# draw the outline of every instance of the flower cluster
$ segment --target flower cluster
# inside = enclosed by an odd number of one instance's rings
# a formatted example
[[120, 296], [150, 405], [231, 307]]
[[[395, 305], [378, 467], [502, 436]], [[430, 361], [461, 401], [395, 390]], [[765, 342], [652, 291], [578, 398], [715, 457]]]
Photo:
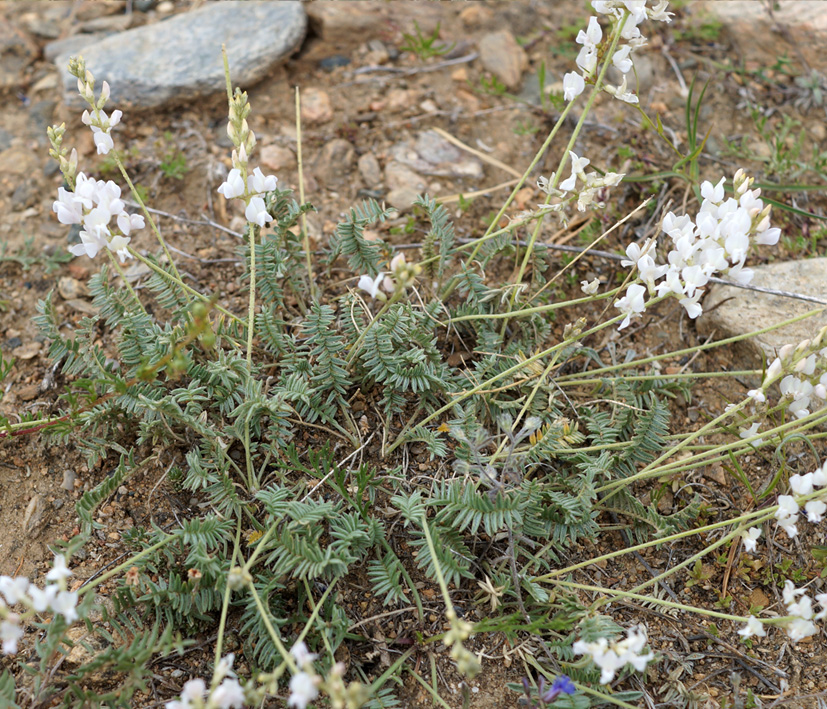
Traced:
[[403, 290], [412, 284], [421, 271], [421, 267], [417, 264], [408, 264], [405, 257], [404, 253], [398, 253], [389, 263], [390, 276], [380, 271], [374, 279], [367, 275], [362, 275], [359, 280], [357, 286], [369, 294], [372, 299], [386, 300], [386, 296], [380, 289], [392, 294], [398, 290]]
[[[813, 621], [827, 619], [827, 593], [818, 594], [814, 597], [823, 609], [818, 613], [814, 612], [812, 599], [807, 595], [805, 589], [797, 589], [791, 580], [786, 580], [782, 594], [782, 598], [785, 605], [788, 618], [784, 620], [784, 627], [789, 637], [795, 642], [816, 634], [819, 630]], [[746, 638], [755, 636], [764, 637], [766, 633], [761, 622], [754, 616], [750, 616], [745, 626], [738, 631], [739, 635]]]
[[650, 652], [642, 654], [647, 638], [644, 629], [640, 626], [637, 631], [633, 628], [628, 631], [627, 638], [621, 641], [611, 643], [605, 638], [600, 638], [595, 642], [578, 641], [574, 643], [573, 648], [574, 653], [580, 655], [588, 655], [597, 666], [601, 668], [601, 674], [600, 683], [606, 684], [612, 681], [618, 671], [628, 664], [632, 665], [636, 671], [643, 671], [649, 662], [655, 658], [654, 653]]
[[322, 679], [314, 672], [313, 663], [317, 658], [316, 654], [310, 653], [304, 642], [297, 642], [290, 651], [300, 670], [290, 679], [289, 688], [291, 693], [288, 702], [288, 707], [294, 707], [298, 709], [304, 709], [319, 696], [319, 685]]
[[189, 680], [184, 686], [180, 699], [165, 703], [166, 709], [241, 709], [245, 702], [245, 694], [232, 669], [235, 654], [231, 653], [223, 658], [217, 666], [209, 693], [205, 681], [200, 678]]
[[626, 316], [618, 329], [626, 328], [632, 318], [645, 310], [644, 294], [677, 297], [691, 319], [697, 318], [703, 311], [700, 301], [706, 285], [715, 274], [725, 274], [737, 283], [746, 284], [752, 279], [753, 272], [743, 266], [752, 243], [774, 245], [779, 239], [780, 229], [770, 227], [770, 205], [764, 206], [758, 189], [750, 190], [754, 178], [747, 178], [741, 169], [734, 176], [734, 197], [725, 199], [724, 177], [715, 185], [707, 181], [701, 185], [702, 205], [694, 220], [687, 215], [678, 217], [670, 211], [664, 218], [662, 229], [672, 239], [673, 247], [667, 257], [668, 264], [658, 265], [651, 254], [654, 244], [651, 240], [640, 246], [632, 243], [626, 250], [628, 259], [620, 262], [625, 266], [636, 266], [640, 277], [647, 287], [635, 283], [630, 285], [625, 296], [614, 305]]
[[559, 198], [560, 202], [553, 204], [541, 204], [537, 206], [541, 209], [548, 209], [554, 212], [561, 212], [567, 204], [576, 198], [577, 209], [582, 212], [590, 207], [603, 208], [605, 204], [605, 190], [620, 183], [625, 174], [621, 173], [607, 172], [602, 175], [594, 171], [586, 173], [585, 169], [590, 163], [589, 158], [581, 157], [570, 150], [569, 155], [571, 162], [571, 174], [556, 187], [552, 187], [556, 177], [556, 172], [548, 178], [542, 176], [538, 178], [537, 183], [539, 188], [548, 195]]
[[[619, 70], [623, 77], [619, 86], [603, 85], [603, 90], [622, 101], [634, 104], [638, 103], [638, 98], [627, 86], [627, 76], [634, 65], [630, 54], [646, 44], [646, 39], [640, 32], [639, 25], [646, 19], [657, 21], [670, 22], [672, 13], [666, 12], [667, 0], [662, 0], [653, 8], [647, 8], [645, 0], [597, 0], [591, 3], [596, 13], [610, 16], [615, 23], [623, 23], [619, 37], [628, 43], [616, 47], [612, 57], [612, 65]], [[583, 92], [587, 81], [591, 82], [595, 80], [603, 35], [597, 17], [592, 16], [589, 20], [586, 30], [581, 30], [576, 37], [576, 43], [583, 45], [575, 61], [581, 72], [569, 72], [563, 77], [564, 100], [571, 101]]]
[[113, 111], [111, 115], [107, 115], [103, 109], [110, 95], [110, 87], [107, 81], [103, 81], [99, 98], [95, 99], [94, 88], [94, 78], [91, 72], [86, 69], [84, 60], [80, 57], [74, 57], [70, 60], [69, 69], [70, 73], [78, 78], [78, 91], [80, 95], [89, 105], [93, 111], [85, 110], [82, 115], [82, 122], [90, 127], [93, 133], [93, 138], [98, 154], [108, 154], [115, 146], [110, 132], [113, 127], [119, 124], [122, 116], [122, 111], [118, 110]]
[[[58, 191], [58, 200], [53, 203], [53, 210], [57, 215], [59, 222], [66, 225], [81, 224], [83, 228], [80, 233], [81, 243], [69, 247], [70, 252], [76, 256], [86, 255], [93, 259], [104, 248], [118, 254], [122, 263], [130, 256], [128, 246], [132, 229], [144, 228], [144, 219], [142, 215], [127, 214], [124, 203], [120, 198], [121, 188], [112, 181], [95, 180], [87, 177], [83, 172], [77, 174], [73, 192], [62, 187]], [[117, 230], [109, 226], [113, 216], [116, 220]]]
[[252, 174], [248, 174], [249, 155], [256, 144], [255, 134], [249, 127], [246, 120], [250, 110], [246, 92], [237, 91], [230, 103], [228, 129], [228, 134], [235, 147], [232, 153], [232, 168], [229, 172], [225, 181], [216, 190], [228, 200], [240, 198], [245, 202], [245, 216], [250, 223], [263, 227], [274, 219], [266, 209], [264, 198], [265, 193], [276, 189], [278, 179], [272, 175], [264, 175], [260, 168], [255, 168]]
[[69, 625], [79, 618], [76, 609], [79, 594], [66, 590], [66, 579], [73, 573], [67, 568], [65, 558], [61, 555], [56, 555], [53, 567], [46, 576], [47, 580], [54, 582], [41, 589], [30, 583], [26, 577], [16, 577], [0, 576], [0, 638], [4, 655], [17, 653], [17, 644], [23, 633], [20, 623], [23, 618], [18, 614], [11, 611], [9, 607], [18, 604], [25, 606], [31, 612], [41, 613], [49, 611], [62, 615]]

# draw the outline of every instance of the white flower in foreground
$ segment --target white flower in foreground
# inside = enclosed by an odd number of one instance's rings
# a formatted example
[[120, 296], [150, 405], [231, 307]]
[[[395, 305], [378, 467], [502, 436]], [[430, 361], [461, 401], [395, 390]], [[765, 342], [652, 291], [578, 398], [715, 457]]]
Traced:
[[813, 473], [808, 473], [804, 475], [798, 474], [791, 476], [789, 481], [792, 492], [798, 495], [808, 495], [814, 491], [813, 477]]
[[244, 194], [245, 188], [244, 182], [239, 169], [234, 168], [229, 171], [226, 181], [216, 190], [228, 200], [239, 197]]
[[797, 535], [797, 529], [795, 525], [798, 519], [799, 507], [793, 496], [787, 495], [781, 495], [778, 499], [778, 509], [775, 514], [779, 524], [791, 538]]
[[252, 174], [248, 176], [247, 182], [249, 192], [253, 194], [257, 194], [275, 190], [277, 185], [277, 178], [272, 175], [264, 175], [260, 167], [256, 167]]
[[601, 675], [600, 682], [605, 685], [613, 680], [618, 670], [630, 663], [637, 671], [643, 671], [648, 663], [655, 658], [653, 653], [641, 654], [646, 642], [646, 636], [642, 629], [639, 633], [633, 629], [629, 629], [627, 639], [609, 644], [607, 638], [601, 638], [595, 642], [587, 643], [583, 641], [574, 642], [573, 649], [575, 653], [589, 655], [594, 663], [601, 668]]
[[299, 667], [303, 667], [308, 664], [310, 664], [317, 659], [318, 655], [310, 652], [305, 643], [303, 641], [297, 643], [291, 648], [290, 653], [294, 658]]
[[6, 576], [0, 576], [0, 592], [5, 596], [6, 602], [10, 605], [15, 605], [27, 596], [30, 584], [28, 578], [20, 576], [13, 578]]
[[765, 403], [766, 399], [764, 392], [760, 389], [754, 389], [748, 391], [747, 396], [752, 399], [756, 403]]
[[754, 616], [750, 616], [745, 626], [738, 631], [738, 634], [745, 638], [748, 638], [754, 636], [762, 637], [766, 636], [766, 632], [763, 627], [763, 624]]
[[585, 87], [585, 82], [582, 76], [576, 72], [569, 72], [564, 75], [563, 85], [564, 93], [564, 100], [568, 101], [572, 101], [582, 93]]
[[632, 316], [643, 312], [645, 308], [644, 297], [647, 288], [639, 284], [631, 284], [627, 289], [626, 295], [615, 302], [615, 307], [625, 314], [626, 316], [617, 329], [621, 330], [629, 325]]
[[60, 581], [67, 578], [74, 573], [67, 567], [64, 555], [60, 554], [55, 556], [54, 566], [47, 574], [46, 579], [52, 581]]
[[23, 636], [23, 631], [18, 624], [19, 616], [11, 612], [0, 624], [0, 641], [2, 641], [2, 651], [5, 655], [17, 653], [17, 643]]
[[825, 512], [827, 512], [827, 504], [820, 500], [811, 500], [805, 504], [805, 510], [807, 514], [808, 521], [815, 524], [820, 523], [824, 518]]
[[[64, 591], [60, 591], [52, 601], [50, 606], [55, 613], [62, 614], [69, 625], [79, 618], [76, 609], [78, 597], [77, 592]], [[49, 586], [47, 590], [56, 586]]]
[[202, 704], [206, 690], [206, 684], [203, 679], [198, 678], [186, 682], [181, 693], [181, 701], [177, 700], [165, 703], [166, 709], [190, 709], [194, 701], [197, 706]]
[[375, 279], [371, 279], [369, 275], [362, 275], [359, 280], [357, 286], [369, 294], [372, 298], [376, 298], [381, 284], [384, 279], [384, 273], [380, 272]]
[[59, 590], [58, 586], [52, 585], [46, 586], [45, 589], [41, 589], [36, 586], [31, 585], [28, 592], [31, 600], [32, 606], [36, 611], [42, 613], [51, 608], [57, 597]]
[[288, 702], [288, 707], [295, 707], [298, 709], [305, 709], [311, 702], [317, 698], [319, 694], [314, 677], [305, 672], [299, 672], [291, 678], [289, 686], [291, 693]]
[[245, 699], [243, 689], [237, 680], [229, 678], [223, 681], [211, 694], [209, 699], [208, 706], [218, 709], [241, 709], [244, 705]]
[[599, 278], [596, 278], [590, 282], [585, 280], [581, 281], [581, 288], [582, 292], [588, 295], [592, 295], [596, 293], [600, 285], [600, 282]]
[[264, 198], [256, 196], [251, 199], [245, 210], [245, 215], [248, 221], [262, 227], [273, 220], [273, 218], [266, 209]]
[[753, 527], [741, 534], [745, 549], [748, 552], [755, 552], [757, 545], [757, 541], [761, 534], [761, 528], [757, 527]]

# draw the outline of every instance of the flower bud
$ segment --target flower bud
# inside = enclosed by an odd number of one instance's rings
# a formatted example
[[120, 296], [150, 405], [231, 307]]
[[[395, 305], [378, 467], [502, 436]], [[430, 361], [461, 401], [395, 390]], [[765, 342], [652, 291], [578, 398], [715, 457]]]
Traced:
[[783, 362], [789, 359], [797, 347], [791, 343], [786, 345], [782, 346], [778, 353], [778, 358]]
[[765, 380], [764, 379], [765, 384], [774, 380], [781, 373], [782, 367], [782, 363], [780, 359], [776, 358], [770, 365], [766, 371]]

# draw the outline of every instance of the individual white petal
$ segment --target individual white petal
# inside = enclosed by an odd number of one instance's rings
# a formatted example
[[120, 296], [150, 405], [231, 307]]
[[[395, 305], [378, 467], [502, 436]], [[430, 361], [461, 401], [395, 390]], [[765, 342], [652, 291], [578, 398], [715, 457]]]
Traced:
[[569, 101], [573, 100], [582, 93], [585, 87], [585, 80], [578, 72], [569, 72], [564, 75], [563, 85], [564, 93], [564, 100]]
[[372, 298], [376, 298], [381, 283], [384, 278], [384, 273], [380, 272], [374, 279], [367, 275], [362, 275], [357, 283], [357, 287], [367, 292]]

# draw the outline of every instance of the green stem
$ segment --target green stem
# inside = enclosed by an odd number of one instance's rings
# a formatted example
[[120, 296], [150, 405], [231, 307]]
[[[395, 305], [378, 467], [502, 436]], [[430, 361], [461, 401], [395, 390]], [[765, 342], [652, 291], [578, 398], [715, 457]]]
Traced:
[[263, 622], [270, 636], [282, 657], [292, 673], [296, 674], [299, 670], [292, 656], [285, 647], [276, 628], [272, 625], [269, 612], [264, 606], [253, 582], [249, 581], [247, 584]]
[[[295, 92], [295, 106], [297, 141], [297, 158], [299, 193], [299, 203], [304, 205], [305, 201], [303, 170], [302, 141], [302, 127], [300, 117], [301, 116], [300, 89], [296, 85]], [[301, 218], [302, 222], [302, 230], [309, 290], [312, 298], [315, 284], [311, 257], [311, 253], [306, 213], [302, 212]]]
[[123, 270], [114, 254], [109, 249], [105, 249], [114, 267], [120, 276], [124, 285], [135, 301], [140, 310], [146, 315], [148, 315], [143, 305], [128, 280]]
[[[223, 643], [229, 604], [232, 592], [229, 584], [225, 581], [225, 590], [223, 598], [215, 651], [214, 667], [217, 667], [222, 655]], [[237, 517], [237, 527], [232, 556], [230, 564], [231, 569], [235, 567], [237, 558], [240, 550], [241, 522], [241, 517]]]
[[250, 288], [247, 325], [247, 364], [248, 370], [252, 372], [252, 354], [254, 329], [254, 322], [256, 299], [256, 256], [255, 252], [257, 239], [260, 230], [258, 225], [248, 224], [250, 255]]
[[128, 567], [132, 566], [137, 562], [153, 553], [178, 537], [175, 535], [169, 535], [164, 539], [138, 553], [125, 562], [119, 565], [86, 584], [77, 592], [79, 597], [113, 577], [119, 574]]

